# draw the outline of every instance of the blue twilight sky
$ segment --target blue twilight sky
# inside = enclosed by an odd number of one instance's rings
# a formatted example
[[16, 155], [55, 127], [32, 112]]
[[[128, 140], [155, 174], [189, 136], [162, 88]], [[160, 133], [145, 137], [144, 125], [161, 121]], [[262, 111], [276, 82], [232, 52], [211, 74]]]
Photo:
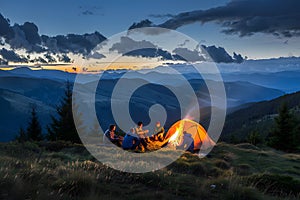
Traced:
[[[53, 0], [49, 1], [43, 0], [0, 0], [0, 13], [5, 17], [9, 19], [11, 24], [17, 23], [22, 24], [27, 21], [34, 22], [39, 28], [39, 34], [52, 35], [74, 33], [82, 34], [97, 31], [107, 37], [128, 29], [134, 22], [139, 22], [145, 19], [149, 19], [155, 24], [162, 24], [174, 16], [184, 12], [188, 12], [198, 10], [207, 10], [224, 6], [228, 4], [230, 0], [162, 0], [89, 0]], [[273, 34], [258, 31], [251, 35], [247, 35], [242, 37], [238, 34], [226, 34], [221, 32], [224, 28], [216, 17], [215, 19], [191, 23], [187, 23], [179, 26], [177, 30], [184, 33], [205, 45], [214, 45], [224, 47], [231, 55], [234, 51], [254, 59], [287, 56], [300, 56], [300, 36], [276, 36]], [[262, 2], [262, 0], [254, 0], [253, 2]], [[166, 17], [156, 15], [168, 15]], [[273, 9], [277, 9], [274, 4]], [[266, 24], [262, 26], [270, 26]], [[234, 2], [239, 0], [232, 0]], [[204, 24], [199, 22], [205, 22]]]

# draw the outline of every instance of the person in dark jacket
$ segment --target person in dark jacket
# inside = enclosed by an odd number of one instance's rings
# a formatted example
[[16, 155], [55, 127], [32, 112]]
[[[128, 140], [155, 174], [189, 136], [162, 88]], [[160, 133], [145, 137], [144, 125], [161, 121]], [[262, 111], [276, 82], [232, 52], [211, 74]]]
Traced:
[[185, 130], [183, 133], [183, 135], [181, 141], [178, 146], [177, 148], [180, 149], [185, 149], [185, 150], [190, 152], [193, 153], [194, 153], [194, 139], [193, 139], [191, 134], [186, 132]]
[[140, 142], [140, 141], [136, 136], [134, 128], [131, 128], [129, 133], [126, 134], [123, 140], [122, 144], [122, 148], [125, 150], [134, 150], [139, 146]]
[[122, 139], [124, 139], [120, 136], [116, 135], [115, 130], [116, 132], [116, 125], [113, 124], [108, 127], [110, 128], [106, 130], [104, 134], [107, 139], [114, 144], [118, 145], [116, 146], [121, 146], [122, 142]]

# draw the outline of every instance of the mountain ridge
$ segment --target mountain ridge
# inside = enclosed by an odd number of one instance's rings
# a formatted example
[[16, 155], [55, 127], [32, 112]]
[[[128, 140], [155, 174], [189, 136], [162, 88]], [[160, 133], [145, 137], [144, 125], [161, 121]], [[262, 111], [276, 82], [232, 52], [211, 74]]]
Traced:
[[259, 131], [261, 135], [264, 139], [266, 137], [272, 126], [274, 117], [278, 114], [279, 107], [284, 103], [287, 103], [289, 110], [299, 110], [300, 103], [300, 91], [289, 94], [286, 94], [277, 98], [271, 100], [258, 102], [251, 104], [245, 108], [240, 109], [231, 113], [227, 115], [225, 125], [221, 136], [221, 140], [229, 141], [231, 136], [241, 139], [246, 139], [247, 135], [252, 131]]

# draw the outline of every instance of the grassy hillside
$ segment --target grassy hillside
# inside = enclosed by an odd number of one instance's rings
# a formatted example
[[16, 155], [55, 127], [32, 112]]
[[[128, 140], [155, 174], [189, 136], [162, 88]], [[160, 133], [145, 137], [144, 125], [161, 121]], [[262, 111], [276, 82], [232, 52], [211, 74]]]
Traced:
[[153, 172], [142, 174], [133, 174], [120, 172], [109, 168], [95, 160], [82, 146], [63, 143], [27, 143], [23, 144], [13, 143], [1, 143], [0, 148], [0, 199], [121, 199], [138, 199], [142, 198], [153, 199], [259, 199], [300, 199], [300, 155], [294, 154], [287, 154], [267, 148], [258, 148], [249, 144], [231, 145], [223, 143], [218, 144], [206, 158], [200, 159], [195, 155], [188, 153], [166, 168]]
[[252, 104], [249, 106], [236, 111], [232, 113], [227, 116], [224, 128], [222, 134], [222, 140], [228, 141], [231, 135], [235, 135], [236, 138], [242, 139], [246, 137], [251, 131], [256, 130], [261, 133], [263, 137], [267, 135], [274, 121], [274, 117], [278, 114], [278, 110], [281, 105], [285, 102], [292, 111], [296, 114], [300, 114], [299, 110], [300, 104], [300, 92], [295, 92], [297, 93], [288, 94], [272, 100], [268, 101], [264, 101], [257, 103]]

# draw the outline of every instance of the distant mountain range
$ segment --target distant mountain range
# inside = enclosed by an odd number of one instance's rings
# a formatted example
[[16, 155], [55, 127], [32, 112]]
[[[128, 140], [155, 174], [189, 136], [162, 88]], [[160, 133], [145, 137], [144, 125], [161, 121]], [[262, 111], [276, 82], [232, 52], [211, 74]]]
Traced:
[[[282, 100], [295, 99], [291, 106], [295, 106], [300, 102], [296, 99], [298, 93], [282, 96], [286, 93], [300, 91], [300, 71], [297, 67], [299, 58], [283, 58], [258, 61], [246, 61], [242, 64], [222, 64], [218, 66], [222, 72], [221, 74], [224, 81], [227, 95], [228, 114], [222, 136], [226, 140], [232, 134], [237, 134], [241, 139], [256, 127], [263, 133], [267, 133], [268, 124], [277, 110], [279, 105]], [[64, 83], [67, 81], [74, 82], [77, 74], [54, 70], [33, 70], [27, 67], [19, 67], [9, 71], [0, 70], [0, 141], [7, 141], [13, 139], [17, 132], [20, 126], [24, 127], [28, 120], [30, 107], [33, 103], [37, 105], [38, 114], [44, 129], [49, 122], [49, 118], [50, 114], [55, 114], [55, 106], [59, 103], [64, 91]], [[119, 79], [124, 78], [125, 72], [127, 80], [133, 82], [149, 83], [144, 87], [139, 89], [131, 99], [130, 108], [133, 113], [141, 113], [138, 119], [135, 115], [134, 120], [143, 120], [147, 124], [149, 121], [148, 114], [149, 107], [154, 104], [159, 103], [165, 106], [170, 117], [167, 126], [171, 125], [175, 121], [180, 117], [178, 110], [179, 105], [173, 94], [158, 84], [167, 85], [171, 87], [182, 87], [182, 83], [178, 81], [176, 77], [169, 73], [166, 68], [162, 66], [149, 70], [130, 71], [124, 70], [111, 70], [105, 71], [99, 74], [87, 74], [83, 76], [82, 85], [89, 85], [96, 81], [101, 77], [100, 84], [97, 89], [96, 98], [96, 107], [99, 117], [100, 124], [105, 127], [114, 121], [110, 109], [110, 100], [112, 90]], [[186, 80], [188, 80], [198, 96], [202, 119], [201, 123], [205, 126], [208, 124], [210, 115], [210, 96], [206, 87], [205, 82], [199, 74], [194, 72], [186, 65], [174, 65], [173, 68], [179, 71]], [[208, 81], [212, 84], [216, 83], [215, 74], [206, 74]], [[256, 104], [259, 100], [264, 102]], [[284, 70], [286, 67], [289, 71]], [[257, 119], [260, 123], [256, 123]]]
[[[50, 119], [50, 114], [55, 114], [55, 107], [59, 103], [64, 91], [64, 84], [67, 80], [74, 81], [76, 74], [69, 73], [55, 70], [32, 70], [28, 68], [19, 68], [14, 70], [6, 71], [0, 70], [0, 107], [1, 111], [0, 120], [0, 131], [1, 135], [0, 140], [5, 141], [13, 139], [20, 127], [26, 125], [29, 115], [30, 106], [33, 104], [37, 105], [37, 109], [40, 120], [41, 119], [44, 130]], [[169, 127], [172, 123], [180, 118], [180, 113], [178, 113], [179, 104], [174, 95], [164, 87], [156, 84], [161, 79], [163, 85], [170, 85], [170, 87], [182, 87], [172, 76], [154, 72], [144, 75], [136, 71], [132, 71], [128, 77], [128, 81], [148, 83], [145, 87], [139, 89], [130, 100], [130, 108], [133, 113], [141, 113], [138, 118], [134, 116], [134, 120], [142, 120], [147, 124], [149, 120], [148, 115], [149, 106], [158, 103], [166, 107], [171, 117], [166, 121]], [[284, 94], [281, 90], [260, 86], [249, 82], [239, 81], [224, 82], [227, 95], [227, 102], [231, 111], [247, 103], [273, 99]], [[100, 124], [105, 127], [112, 123], [113, 119], [110, 107], [111, 92], [117, 82], [124, 72], [118, 72], [109, 71], [104, 72], [96, 93], [96, 109], [103, 117], [99, 117]], [[210, 98], [204, 80], [198, 78], [194, 75], [187, 74], [188, 81], [194, 89], [199, 99], [199, 104], [201, 108], [202, 117], [204, 118], [210, 115]], [[91, 84], [99, 78], [99, 75], [87, 75], [86, 81], [80, 84]], [[212, 80], [208, 80], [213, 84], [216, 82]]]
[[42, 101], [31, 98], [20, 93], [9, 90], [4, 89], [0, 89], [0, 111], [1, 109], [0, 116], [0, 141], [7, 141], [11, 140], [15, 137], [19, 129], [22, 125], [25, 129], [24, 125], [28, 123], [30, 110], [32, 105], [36, 106], [39, 118], [44, 129], [50, 120], [50, 114], [55, 114], [55, 108], [42, 102]]

